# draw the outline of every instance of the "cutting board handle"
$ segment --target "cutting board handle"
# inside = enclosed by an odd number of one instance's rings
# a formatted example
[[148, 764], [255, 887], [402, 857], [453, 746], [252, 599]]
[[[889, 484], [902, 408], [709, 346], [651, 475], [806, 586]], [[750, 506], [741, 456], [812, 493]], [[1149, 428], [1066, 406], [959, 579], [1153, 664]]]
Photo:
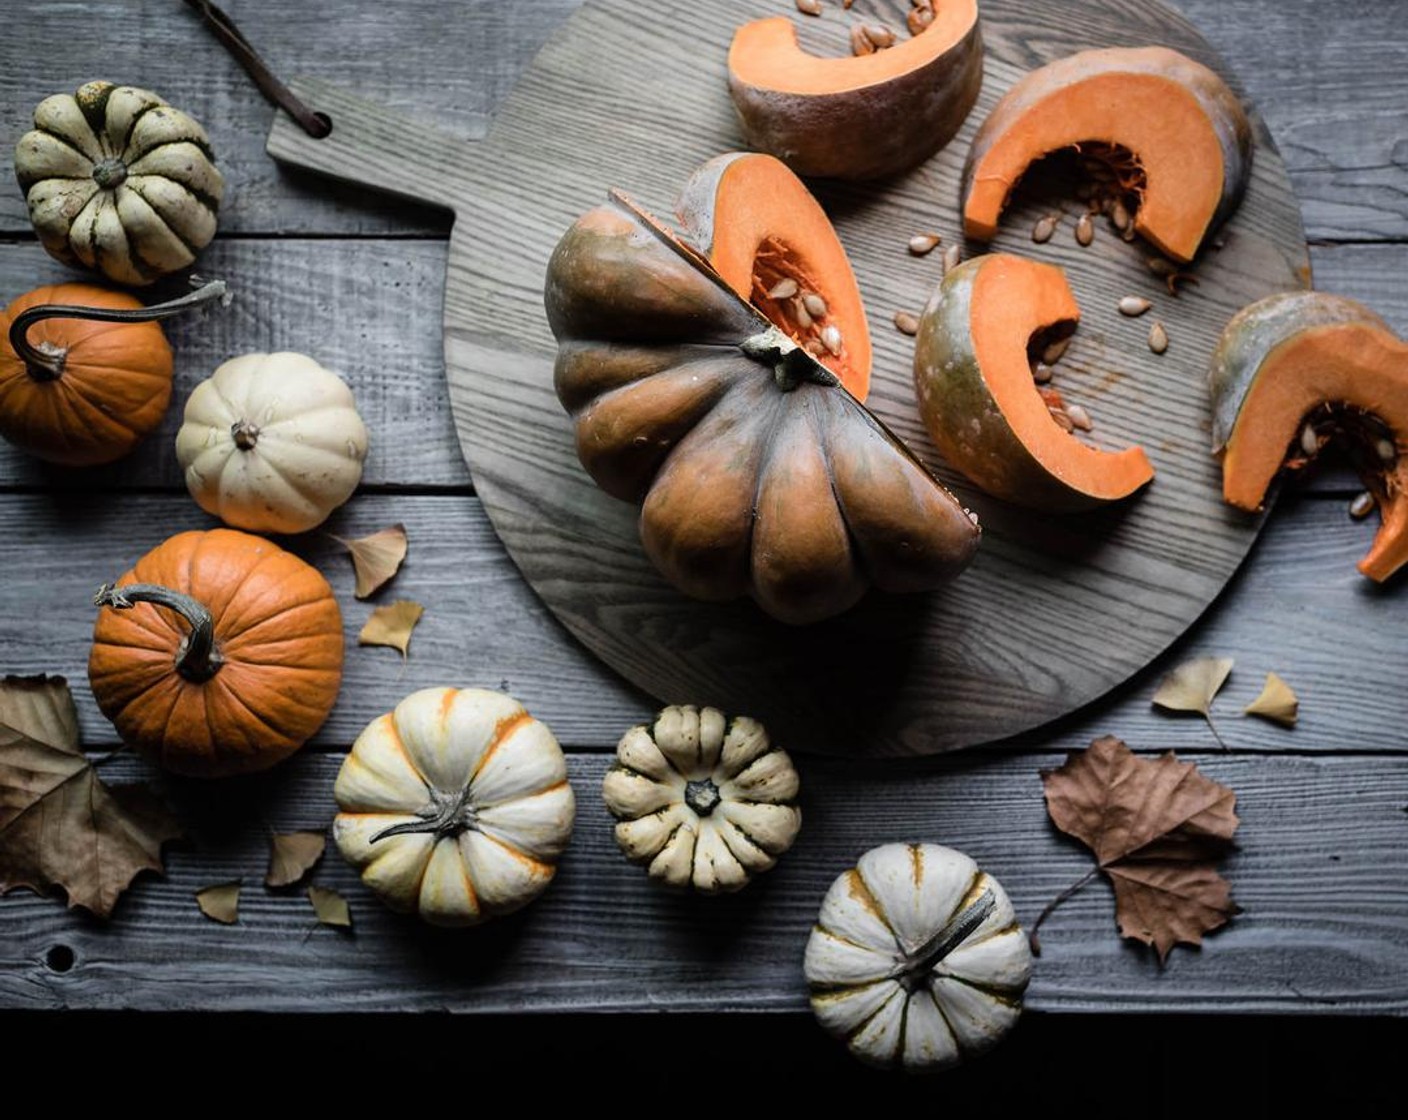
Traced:
[[268, 154], [279, 162], [424, 203], [457, 210], [467, 178], [466, 171], [474, 163], [472, 143], [456, 139], [368, 100], [354, 96], [335, 84], [307, 78], [292, 80], [290, 87], [318, 112], [328, 115], [333, 130], [320, 140], [309, 136], [286, 112], [277, 112], [265, 147]]

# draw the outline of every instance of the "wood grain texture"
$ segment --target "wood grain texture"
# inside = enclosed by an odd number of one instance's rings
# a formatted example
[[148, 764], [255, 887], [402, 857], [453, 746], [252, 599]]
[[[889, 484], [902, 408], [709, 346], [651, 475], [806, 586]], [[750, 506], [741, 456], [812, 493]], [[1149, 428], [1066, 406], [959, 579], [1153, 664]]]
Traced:
[[[60, 903], [20, 892], [0, 900], [0, 1006], [291, 1011], [804, 1010], [800, 956], [827, 885], [864, 850], [883, 841], [925, 839], [965, 849], [1005, 885], [1024, 924], [1091, 865], [1085, 849], [1057, 835], [1046, 820], [1038, 770], [1050, 757], [960, 758], [878, 769], [811, 760], [802, 767], [804, 824], [797, 843], [776, 868], [738, 895], [707, 899], [665, 894], [619, 855], [598, 792], [607, 760], [579, 755], [569, 760], [579, 810], [573, 841], [548, 892], [525, 912], [476, 931], [439, 931], [385, 911], [331, 848], [314, 880], [343, 892], [352, 906], [354, 933], [314, 928], [306, 898], [263, 888], [268, 829], [285, 830], [326, 826], [338, 756], [305, 756], [266, 776], [239, 784], [170, 786], [168, 795], [192, 826], [191, 844], [168, 855], [169, 878], [140, 880], [106, 925], [65, 912]], [[1399, 1014], [1408, 1012], [1408, 900], [1403, 808], [1408, 799], [1408, 759], [1201, 756], [1194, 761], [1238, 795], [1238, 850], [1221, 865], [1244, 912], [1197, 951], [1177, 948], [1162, 969], [1150, 953], [1117, 938], [1110, 888], [1098, 881], [1067, 902], [1044, 927], [1027, 1006], [1045, 1011], [1183, 1011]], [[218, 927], [199, 915], [192, 894], [201, 887], [237, 877], [244, 881], [239, 925]], [[52, 970], [46, 956], [58, 944], [74, 951], [71, 971]], [[112, 782], [146, 772], [125, 760], [106, 772]]]
[[[1368, 546], [1371, 526], [1351, 523], [1339, 501], [1284, 502], [1248, 564], [1207, 619], [1169, 654], [1102, 703], [1007, 745], [1023, 749], [1047, 749], [1110, 732], [1138, 745], [1206, 750], [1213, 742], [1203, 722], [1155, 713], [1148, 704], [1159, 676], [1181, 658], [1198, 655], [1233, 656], [1238, 666], [1216, 708], [1223, 737], [1238, 750], [1408, 751], [1408, 696], [1400, 681], [1408, 647], [1403, 621], [1408, 589], [1401, 582], [1379, 591], [1354, 571], [1353, 564]], [[315, 742], [321, 748], [343, 748], [373, 719], [415, 688], [449, 684], [506, 689], [553, 728], [560, 740], [577, 748], [610, 750], [627, 727], [648, 718], [656, 707], [574, 642], [521, 580], [499, 547], [478, 500], [468, 497], [365, 496], [345, 507], [328, 526], [331, 532], [355, 537], [400, 520], [407, 525], [411, 548], [404, 570], [375, 602], [405, 597], [427, 606], [404, 666], [393, 650], [356, 647], [355, 636], [374, 605], [352, 599], [352, 567], [337, 545], [319, 531], [292, 543], [329, 578], [342, 606], [349, 651], [340, 702]], [[129, 495], [122, 498], [74, 494], [12, 495], [0, 504], [0, 570], [6, 571], [5, 610], [0, 612], [0, 673], [61, 672], [74, 683], [85, 742], [93, 747], [114, 741], [112, 729], [97, 711], [86, 686], [86, 661], [93, 621], [91, 594], [171, 533], [214, 524], [185, 496]], [[1303, 697], [1301, 723], [1293, 732], [1241, 715], [1270, 669], [1282, 674]], [[779, 730], [776, 704], [750, 710]], [[43, 622], [37, 624], [22, 604], [43, 603]], [[805, 753], [808, 744], [785, 734], [782, 742]], [[1020, 651], [1020, 633], [1005, 640]]]
[[[1088, 250], [1061, 236], [1036, 254], [1064, 265], [1084, 309], [1081, 329], [1061, 365], [1059, 388], [1097, 416], [1097, 444], [1145, 443], [1160, 475], [1149, 491], [1115, 508], [1064, 520], [1015, 511], [982, 495], [938, 461], [913, 410], [909, 339], [883, 327], [893, 308], [922, 306], [936, 278], [937, 261], [909, 258], [902, 246], [914, 229], [931, 228], [956, 238], [958, 180], [970, 136], [1007, 85], [1035, 66], [1087, 46], [1162, 42], [1218, 65], [1207, 45], [1173, 13], [1150, 2], [1092, 1], [1072, 29], [1066, 4], [985, 4], [986, 79], [978, 107], [954, 143], [918, 171], [882, 185], [829, 185], [822, 193], [855, 266], [876, 331], [876, 375], [868, 403], [983, 518], [984, 544], [970, 570], [942, 593], [898, 601], [872, 596], [840, 618], [801, 631], [777, 625], [747, 602], [720, 607], [686, 600], [656, 574], [638, 545], [635, 510], [600, 493], [577, 465], [571, 427], [551, 393], [554, 342], [544, 323], [540, 294], [545, 263], [562, 231], [612, 185], [624, 187], [662, 215], [695, 165], [742, 142], [724, 86], [725, 46], [738, 23], [771, 10], [759, 0], [735, 0], [682, 10], [630, 69], [593, 66], [603, 42], [630, 44], [646, 33], [632, 0], [601, 0], [579, 10], [545, 47], [500, 112], [493, 134], [472, 151], [317, 83], [304, 89], [343, 122], [326, 141], [311, 141], [283, 117], [271, 133], [270, 153], [293, 165], [382, 186], [411, 182], [456, 209], [446, 293], [446, 365], [461, 443], [492, 522], [530, 584], [573, 633], [611, 666], [658, 699], [692, 694], [731, 710], [770, 710], [787, 736], [826, 753], [915, 754], [954, 749], [1028, 730], [1088, 703], [1148, 663], [1202, 613], [1244, 556], [1260, 523], [1222, 505], [1217, 467], [1208, 454], [1205, 364], [1225, 320], [1246, 302], [1309, 280], [1300, 218], [1273, 144], [1261, 130], [1247, 197], [1225, 233], [1226, 246], [1200, 261], [1198, 298], [1156, 300], [1175, 342], [1166, 356], [1153, 356], [1144, 341], [1147, 323], [1124, 320], [1114, 307], [1127, 291], [1159, 292], [1143, 260], [1148, 250], [1105, 235]], [[1015, 205], [992, 248], [1032, 253], [1030, 226], [1050, 199]], [[845, 24], [836, 19], [801, 23], [804, 44], [836, 54]], [[880, 720], [854, 703], [857, 693], [884, 697]], [[420, 141], [404, 148], [394, 138], [420, 130]], [[524, 206], [523, 182], [539, 184], [530, 206]], [[511, 245], [499, 234], [515, 221]], [[893, 23], [907, 6], [887, 9]]]

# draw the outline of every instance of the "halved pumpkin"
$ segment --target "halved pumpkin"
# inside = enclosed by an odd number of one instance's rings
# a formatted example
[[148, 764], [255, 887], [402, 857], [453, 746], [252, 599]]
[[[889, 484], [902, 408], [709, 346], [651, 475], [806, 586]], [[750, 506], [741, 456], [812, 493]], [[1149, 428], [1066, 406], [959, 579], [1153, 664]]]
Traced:
[[1253, 150], [1250, 124], [1237, 96], [1214, 71], [1167, 47], [1092, 49], [1053, 62], [1023, 77], [999, 101], [974, 138], [963, 176], [962, 204], [966, 235], [983, 242], [996, 236], [1000, 216], [1020, 178], [1034, 161], [1064, 148], [1087, 146], [1090, 154], [1113, 155], [1124, 202], [1133, 214], [1135, 231], [1175, 261], [1192, 261], [1204, 239], [1237, 207], [1249, 176]]
[[[1225, 500], [1241, 509], [1256, 510], [1262, 505], [1268, 488], [1282, 467], [1301, 467], [1333, 439], [1343, 436], [1381, 510], [1381, 525], [1370, 550], [1357, 567], [1367, 577], [1383, 582], [1408, 561], [1408, 412], [1408, 344], [1398, 338], [1378, 315], [1355, 301], [1323, 293], [1298, 291], [1273, 295], [1244, 308], [1228, 323], [1214, 356], [1211, 373], [1214, 449], [1222, 455]], [[1302, 434], [1308, 424], [1315, 436], [1313, 448]]]
[[950, 271], [940, 283], [922, 317], [916, 343], [914, 378], [920, 413], [933, 440], [948, 461], [988, 493], [1018, 505], [1053, 511], [1079, 510], [1128, 497], [1152, 480], [1154, 470], [1139, 446], [1112, 453], [1087, 445], [1059, 425], [1032, 376], [1029, 354], [1053, 339], [1073, 333], [1081, 313], [1060, 267], [1004, 254], [989, 254], [971, 260]]
[[845, 389], [835, 375], [736, 294], [700, 254], [615, 191], [609, 204], [589, 211], [562, 236], [549, 265], [545, 296], [549, 323], [560, 345], [554, 376], [558, 397], [575, 420], [578, 457], [597, 484], [614, 497], [641, 503], [640, 533], [647, 556], [672, 584], [689, 596], [717, 602], [750, 594], [767, 613], [790, 624], [816, 621], [850, 608], [871, 584], [887, 591], [928, 591], [956, 575], [969, 561], [981, 538], [976, 521], [891, 432]]
[[785, 17], [766, 18], [743, 25], [736, 33], [728, 56], [729, 86], [745, 135], [750, 145], [777, 156], [800, 175], [849, 179], [875, 179], [912, 168], [952, 140], [976, 101], [982, 82], [983, 52], [977, 0], [942, 0], [931, 24], [914, 37], [872, 54], [849, 57], [817, 57], [800, 48], [793, 23]]
[[727, 153], [705, 163], [689, 178], [675, 209], [689, 239], [703, 253], [727, 284], [834, 372], [859, 401], [868, 394], [872, 358], [871, 343], [863, 303], [852, 267], [827, 215], [798, 178], [775, 157], [754, 153]]

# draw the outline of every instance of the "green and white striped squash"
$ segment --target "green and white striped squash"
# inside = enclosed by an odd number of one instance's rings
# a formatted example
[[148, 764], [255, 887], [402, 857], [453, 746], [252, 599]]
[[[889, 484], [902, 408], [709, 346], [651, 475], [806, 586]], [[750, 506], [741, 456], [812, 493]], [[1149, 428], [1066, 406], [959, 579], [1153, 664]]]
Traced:
[[46, 97], [35, 109], [34, 126], [15, 146], [15, 169], [37, 235], [49, 254], [66, 263], [85, 266], [122, 285], [143, 286], [190, 265], [215, 234], [223, 184], [206, 133], [196, 121], [148, 90], [93, 80], [72, 93]]

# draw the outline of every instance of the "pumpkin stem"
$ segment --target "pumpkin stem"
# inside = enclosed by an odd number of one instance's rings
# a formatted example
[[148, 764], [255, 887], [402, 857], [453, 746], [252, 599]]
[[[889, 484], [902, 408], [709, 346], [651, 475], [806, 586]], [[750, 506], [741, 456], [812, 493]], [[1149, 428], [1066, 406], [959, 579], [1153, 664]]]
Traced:
[[996, 906], [996, 899], [991, 889], [986, 889], [973, 903], [959, 912], [927, 941], [912, 952], [906, 954], [905, 961], [898, 966], [893, 975], [907, 991], [918, 990], [934, 967], [967, 938], [986, 920]]
[[54, 318], [77, 319], [100, 322], [135, 323], [162, 320], [225, 297], [228, 289], [223, 280], [214, 280], [179, 298], [144, 308], [128, 309], [103, 308], [53, 304], [40, 304], [26, 309], [12, 321], [9, 332], [9, 341], [13, 350], [24, 363], [30, 376], [37, 381], [51, 381], [62, 376], [67, 352], [49, 343], [32, 344], [27, 337], [30, 328], [41, 321]]
[[784, 332], [775, 326], [771, 326], [766, 330], [739, 343], [740, 350], [749, 358], [772, 367], [775, 381], [783, 392], [792, 392], [804, 381], [827, 386], [839, 385], [840, 381], [834, 374], [799, 346]]
[[457, 796], [449, 796], [432, 789], [430, 805], [416, 814], [419, 819], [391, 826], [378, 832], [368, 842], [373, 844], [385, 838], [400, 835], [423, 833], [433, 833], [437, 839], [458, 834], [477, 826], [477, 815], [473, 806], [469, 804], [470, 789], [468, 783]]
[[191, 628], [177, 652], [176, 669], [185, 679], [199, 684], [213, 677], [224, 662], [214, 643], [214, 619], [208, 608], [194, 598], [159, 585], [138, 583], [122, 586], [106, 584], [99, 589], [93, 600], [96, 606], [123, 610], [130, 609], [138, 603], [145, 602], [175, 611], [187, 621]]

